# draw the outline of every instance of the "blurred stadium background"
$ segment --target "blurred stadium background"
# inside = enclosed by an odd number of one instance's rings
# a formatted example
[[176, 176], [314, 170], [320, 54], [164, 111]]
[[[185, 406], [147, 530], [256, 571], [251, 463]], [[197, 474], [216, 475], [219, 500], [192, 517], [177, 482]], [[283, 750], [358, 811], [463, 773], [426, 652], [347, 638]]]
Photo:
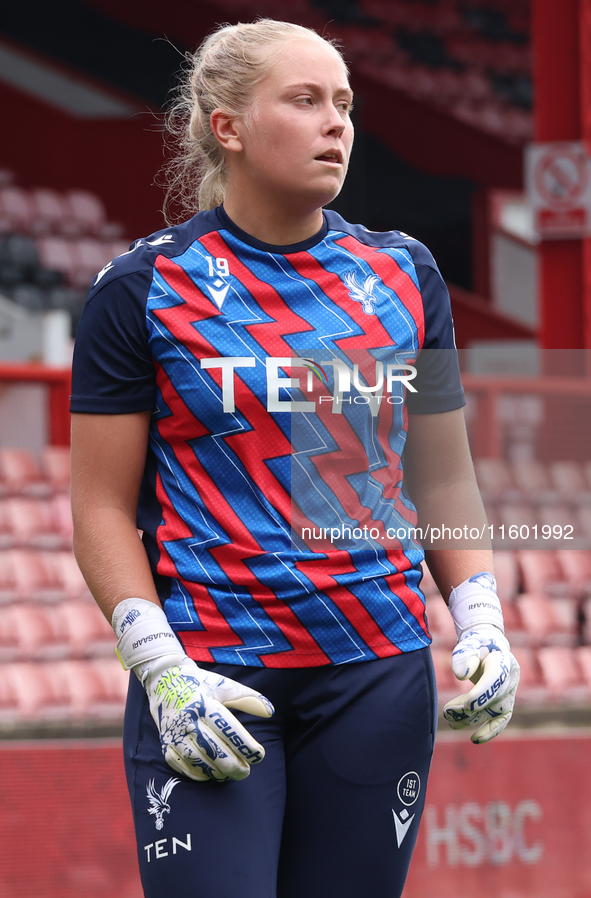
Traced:
[[[153, 181], [163, 161], [162, 111], [186, 50], [194, 48], [216, 23], [246, 21], [261, 14], [309, 25], [343, 42], [356, 96], [356, 143], [348, 182], [333, 208], [374, 230], [398, 228], [425, 242], [434, 253], [450, 290], [468, 399], [467, 416], [478, 475], [494, 534], [497, 573], [510, 639], [524, 671], [515, 721], [500, 741], [480, 748], [441, 730], [419, 841], [405, 895], [415, 898], [450, 898], [466, 888], [494, 898], [591, 898], [591, 786], [587, 763], [591, 739], [591, 260], [587, 238], [539, 240], [524, 191], [524, 149], [531, 143], [591, 141], [591, 0], [238, 0], [180, 0], [165, 6], [152, 0], [30, 0], [5, 6], [0, 16], [0, 393], [0, 890], [1, 898], [141, 897], [132, 829], [122, 770], [120, 736], [127, 677], [115, 659], [113, 635], [93, 603], [72, 556], [69, 502], [68, 397], [72, 342], [90, 278], [134, 239], [162, 226], [162, 192]], [[459, 691], [448, 666], [454, 628], [429, 576], [425, 584], [442, 703]], [[559, 162], [554, 187], [568, 194], [570, 172]]]

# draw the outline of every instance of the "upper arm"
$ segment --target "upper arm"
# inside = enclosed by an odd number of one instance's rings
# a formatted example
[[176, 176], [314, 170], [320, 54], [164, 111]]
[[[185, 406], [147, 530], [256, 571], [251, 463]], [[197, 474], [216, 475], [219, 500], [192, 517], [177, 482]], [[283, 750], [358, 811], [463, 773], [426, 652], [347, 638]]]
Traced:
[[72, 503], [74, 518], [79, 520], [80, 515], [98, 508], [116, 508], [135, 520], [140, 487], [145, 464], [151, 412], [146, 411], [129, 414], [112, 415], [72, 414]]
[[473, 466], [467, 436], [463, 408], [436, 414], [408, 414], [408, 432], [404, 455], [404, 476], [409, 495], [414, 499], [418, 493], [423, 494], [462, 480], [475, 481]]

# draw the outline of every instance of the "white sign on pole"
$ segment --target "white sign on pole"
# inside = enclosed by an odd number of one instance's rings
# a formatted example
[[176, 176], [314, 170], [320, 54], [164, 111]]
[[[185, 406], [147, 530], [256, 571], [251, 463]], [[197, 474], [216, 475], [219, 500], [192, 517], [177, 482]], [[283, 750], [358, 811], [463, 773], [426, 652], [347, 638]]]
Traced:
[[534, 229], [541, 238], [581, 238], [591, 236], [591, 161], [581, 141], [530, 144], [526, 149], [525, 160], [525, 179], [528, 204], [532, 213]]

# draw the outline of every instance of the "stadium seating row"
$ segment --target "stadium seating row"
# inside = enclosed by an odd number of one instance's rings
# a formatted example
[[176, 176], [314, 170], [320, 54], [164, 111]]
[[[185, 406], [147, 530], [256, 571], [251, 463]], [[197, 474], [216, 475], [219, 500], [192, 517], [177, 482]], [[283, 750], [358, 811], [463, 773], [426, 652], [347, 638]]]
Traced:
[[84, 722], [121, 723], [122, 719], [129, 675], [122, 668], [117, 658], [109, 659], [102, 658], [91, 660], [60, 660], [40, 663], [24, 662], [0, 664], [0, 726]]
[[108, 239], [119, 237], [121, 233], [121, 226], [108, 221], [104, 204], [98, 196], [88, 191], [78, 190], [71, 190], [61, 193], [51, 188], [43, 187], [29, 189], [10, 184], [0, 187], [0, 233], [16, 231], [28, 234], [63, 234], [74, 237], [86, 235]]
[[[411, 0], [363, 0], [340, 3], [329, 0], [294, 0], [287, 6], [283, 0], [261, 0], [255, 12], [281, 18], [284, 7], [292, 15], [297, 11], [298, 21], [323, 30], [327, 14], [330, 19], [330, 34], [342, 41], [346, 57], [360, 71], [378, 81], [445, 110], [455, 117], [479, 129], [519, 144], [531, 139], [532, 125], [531, 51], [529, 36], [529, 6], [526, 0], [517, 0], [510, 4], [500, 0], [487, 0], [486, 4], [466, 4], [461, 0], [432, 0], [422, 3]], [[254, 10], [252, 0], [219, 0], [237, 16], [252, 14]]]
[[[538, 593], [520, 593], [512, 602], [502, 601], [506, 632], [512, 646], [525, 646], [534, 647], [560, 645], [575, 647], [581, 642], [591, 643], [591, 598], [579, 601], [570, 597], [551, 597]], [[427, 613], [430, 629], [436, 645], [451, 649], [456, 645], [456, 634], [449, 612], [439, 597], [427, 599]]]
[[63, 493], [69, 491], [70, 479], [70, 451], [68, 446], [45, 446], [41, 452], [38, 463], [32, 453], [25, 449], [6, 447], [0, 448], [0, 497], [11, 496], [22, 496], [36, 498], [44, 498], [56, 493]]
[[47, 291], [66, 283], [71, 287], [86, 290], [94, 277], [112, 258], [128, 251], [130, 242], [120, 239], [101, 239], [92, 236], [76, 237], [67, 237], [59, 235], [48, 235], [35, 238], [18, 233], [12, 233], [0, 238], [0, 287], [14, 298], [14, 291], [25, 283]]
[[47, 499], [37, 499], [18, 497], [0, 499], [0, 550], [12, 548], [65, 549], [72, 546], [72, 521], [69, 496], [62, 493]]
[[[583, 706], [591, 704], [591, 646], [587, 645], [574, 648], [565, 646], [549, 646], [535, 649], [523, 646], [514, 646], [514, 653], [521, 667], [521, 677], [516, 706], [546, 708], [559, 705], [566, 706], [570, 705]], [[454, 676], [450, 664], [450, 654], [448, 650], [434, 647], [433, 656], [441, 705], [463, 692], [468, 691], [468, 687], [462, 688]]]
[[68, 284], [74, 288], [87, 289], [97, 273], [115, 257], [129, 251], [129, 242], [121, 239], [100, 240], [93, 237], [86, 237], [71, 239], [59, 236], [45, 236], [37, 239], [36, 244], [40, 261], [45, 268], [61, 272]]
[[[0, 663], [0, 725], [24, 723], [29, 724], [99, 720], [118, 722], [122, 720], [128, 677], [117, 659], [104, 657], [85, 660], [63, 660], [58, 656], [52, 660]], [[518, 708], [546, 708], [560, 706], [583, 706], [591, 704], [591, 645], [574, 648], [553, 646], [535, 650], [525, 647], [515, 647], [514, 652], [521, 666], [522, 676], [518, 697]], [[433, 652], [440, 706], [465, 690], [451, 672], [449, 651], [434, 647]]]
[[[586, 550], [566, 549], [555, 550], [529, 549], [525, 550], [495, 550], [494, 555], [495, 571], [499, 594], [503, 601], [510, 602], [520, 593], [536, 593], [553, 596], [568, 596], [572, 598], [582, 598], [591, 594], [591, 552]], [[424, 575], [421, 587], [428, 598], [440, 595], [428, 569], [424, 566]]]
[[581, 463], [573, 460], [555, 461], [548, 464], [535, 459], [508, 461], [502, 458], [479, 458], [474, 462], [480, 489], [486, 504], [491, 505], [498, 503], [517, 503], [526, 499], [532, 502], [548, 504], [554, 502], [586, 504], [591, 503], [591, 461]]
[[102, 657], [113, 658], [116, 641], [111, 627], [95, 603], [84, 599], [64, 600], [51, 606], [28, 603], [23, 604], [13, 603], [4, 608], [0, 617], [0, 663], [23, 661], [48, 661]]
[[0, 605], [4, 606], [17, 602], [33, 602], [51, 604], [66, 600], [90, 598], [90, 593], [71, 551], [63, 550], [55, 551], [24, 549], [9, 549], [0, 551]]

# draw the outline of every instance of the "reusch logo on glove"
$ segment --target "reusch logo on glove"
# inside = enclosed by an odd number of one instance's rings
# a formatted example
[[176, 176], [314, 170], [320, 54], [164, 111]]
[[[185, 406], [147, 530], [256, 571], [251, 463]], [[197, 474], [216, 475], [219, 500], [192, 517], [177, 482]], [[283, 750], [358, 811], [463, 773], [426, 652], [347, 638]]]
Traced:
[[498, 691], [506, 680], [509, 675], [509, 671], [506, 665], [503, 662], [501, 667], [502, 671], [501, 676], [496, 680], [494, 682], [491, 687], [479, 695], [477, 699], [473, 700], [470, 705], [471, 710], [474, 710], [475, 705], [482, 706], [488, 701], [490, 701]]
[[223, 732], [226, 737], [250, 763], [255, 763], [263, 759], [260, 752], [250, 750], [244, 743], [244, 742], [223, 716], [219, 712], [209, 713], [209, 719], [213, 721], [218, 728]]

